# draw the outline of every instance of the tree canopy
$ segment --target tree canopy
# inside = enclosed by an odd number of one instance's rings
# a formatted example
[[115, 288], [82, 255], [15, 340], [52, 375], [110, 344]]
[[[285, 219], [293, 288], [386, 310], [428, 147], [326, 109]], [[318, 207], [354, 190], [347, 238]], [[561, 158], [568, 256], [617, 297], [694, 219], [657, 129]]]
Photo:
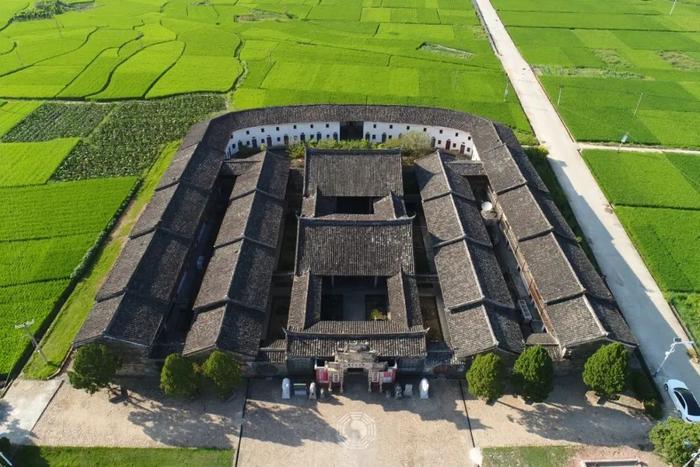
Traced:
[[75, 354], [72, 370], [68, 372], [69, 380], [72, 386], [78, 389], [83, 389], [92, 394], [102, 388], [106, 387], [112, 382], [114, 377], [121, 366], [121, 359], [102, 344], [88, 344], [78, 348]]

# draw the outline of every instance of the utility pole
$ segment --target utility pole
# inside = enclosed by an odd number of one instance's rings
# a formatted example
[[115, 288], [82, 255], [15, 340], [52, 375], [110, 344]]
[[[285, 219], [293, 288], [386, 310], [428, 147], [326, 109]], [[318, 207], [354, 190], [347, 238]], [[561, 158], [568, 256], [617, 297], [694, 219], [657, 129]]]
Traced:
[[559, 107], [562, 94], [562, 87], [560, 84], [559, 87], [557, 102], [557, 107], [558, 105]]
[[0, 453], [0, 459], [2, 459], [9, 467], [13, 467], [13, 465], [11, 461], [1, 452]]
[[691, 340], [687, 341], [683, 341], [681, 338], [675, 337], [669, 348], [665, 353], [664, 358], [659, 366], [656, 370], [652, 375], [654, 378], [658, 374], [664, 365], [667, 360], [674, 351], [677, 345], [691, 345], [695, 343], [695, 342]]
[[504, 93], [503, 102], [506, 102], [506, 99], [509, 93], [509, 83], [507, 80], [506, 83]]
[[39, 353], [45, 364], [48, 364], [48, 361], [42, 350], [40, 348], [35, 338], [29, 329], [34, 323], [36, 321], [32, 320], [24, 323], [19, 324], [15, 325], [15, 329], [19, 329], [23, 330], [32, 343], [34, 347], [36, 352]]
[[639, 109], [640, 105], [642, 101], [643, 96], [643, 92], [641, 92], [633, 114], [633, 116], [637, 116], [636, 115]]
[[672, 15], [676, 6], [677, 0], [674, 0], [670, 11], [669, 14], [669, 16]]

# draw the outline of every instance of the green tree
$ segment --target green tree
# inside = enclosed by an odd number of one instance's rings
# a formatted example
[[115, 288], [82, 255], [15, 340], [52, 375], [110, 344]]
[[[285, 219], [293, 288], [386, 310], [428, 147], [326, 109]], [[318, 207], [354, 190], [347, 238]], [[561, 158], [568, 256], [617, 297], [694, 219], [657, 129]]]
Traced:
[[222, 399], [226, 399], [231, 395], [234, 389], [240, 385], [241, 381], [240, 363], [229, 354], [215, 349], [209, 356], [202, 366], [203, 374], [212, 381], [216, 387], [219, 395]]
[[6, 437], [0, 437], [0, 453], [4, 454], [5, 456], [10, 457], [11, 455], [11, 448], [12, 448], [10, 440]]
[[672, 465], [677, 466], [681, 466], [690, 460], [693, 453], [700, 449], [700, 425], [696, 424], [687, 423], [677, 418], [669, 418], [655, 425], [649, 433], [649, 438], [654, 446], [654, 451]]
[[161, 372], [160, 383], [161, 390], [168, 396], [183, 397], [191, 397], [195, 395], [199, 388], [199, 377], [192, 362], [178, 354], [168, 354]]
[[73, 387], [79, 389], [85, 389], [88, 393], [93, 394], [101, 388], [109, 386], [117, 372], [121, 366], [121, 359], [102, 344], [88, 344], [78, 348], [75, 353], [72, 371], [68, 371], [69, 381]]
[[498, 399], [503, 393], [503, 366], [501, 358], [497, 355], [493, 353], [477, 355], [466, 375], [466, 379], [468, 384], [468, 389], [471, 394], [476, 397], [483, 398], [489, 401]]
[[626, 386], [628, 371], [629, 353], [621, 343], [612, 343], [600, 347], [594, 354], [589, 357], [584, 366], [583, 376], [583, 380], [587, 387], [603, 397], [608, 397], [622, 392]]
[[527, 400], [538, 402], [544, 401], [552, 390], [553, 386], [553, 364], [550, 356], [544, 347], [537, 345], [526, 349], [522, 352], [516, 361], [513, 370], [513, 380], [515, 385], [522, 396]]

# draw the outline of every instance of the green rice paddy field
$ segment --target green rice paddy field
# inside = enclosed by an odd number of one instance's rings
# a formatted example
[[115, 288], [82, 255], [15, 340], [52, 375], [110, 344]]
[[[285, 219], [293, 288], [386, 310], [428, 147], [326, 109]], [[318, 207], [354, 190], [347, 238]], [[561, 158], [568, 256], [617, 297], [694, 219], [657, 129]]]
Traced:
[[669, 299], [677, 308], [685, 323], [696, 338], [700, 338], [700, 156], [674, 153], [639, 153], [590, 150], [583, 153], [586, 161], [656, 280]]
[[119, 213], [142, 176], [165, 144], [182, 136], [188, 127], [211, 112], [221, 110], [226, 106], [223, 96], [198, 95], [171, 98], [154, 101], [101, 104], [85, 103], [18, 101], [0, 102], [0, 258], [0, 381], [13, 371], [28, 345], [28, 338], [14, 325], [31, 321], [31, 332], [46, 329], [50, 320]]
[[13, 325], [34, 318], [32, 330], [45, 329], [122, 207], [164, 146], [181, 138], [192, 123], [225, 109], [315, 102], [419, 104], [453, 108], [485, 115], [514, 127], [523, 138], [531, 137], [530, 127], [513, 92], [505, 93], [507, 80], [470, 3], [460, 0], [208, 0], [102, 0], [62, 3], [64, 11], [44, 18], [35, 3], [25, 0], [0, 1], [0, 219], [0, 381], [15, 369], [29, 342]]
[[696, 0], [680, 0], [670, 16], [672, 2], [667, 0], [623, 0], [612, 2], [593, 0], [493, 0], [502, 20], [527, 61], [535, 68], [552, 101], [559, 101], [558, 110], [577, 140], [600, 141], [619, 141], [626, 132], [631, 142], [683, 147], [700, 147], [700, 21], [700, 2]]
[[336, 102], [343, 103], [397, 103], [431, 105], [475, 112], [506, 123], [526, 133], [530, 128], [513, 92], [504, 97], [507, 80], [469, 1], [459, 0], [213, 0], [198, 2], [187, 0], [97, 0], [48, 19], [7, 22], [27, 5], [26, 0], [5, 0], [0, 8], [0, 47], [0, 98], [68, 98], [100, 101], [159, 97], [196, 92], [230, 92], [233, 108], [246, 108], [294, 103]]

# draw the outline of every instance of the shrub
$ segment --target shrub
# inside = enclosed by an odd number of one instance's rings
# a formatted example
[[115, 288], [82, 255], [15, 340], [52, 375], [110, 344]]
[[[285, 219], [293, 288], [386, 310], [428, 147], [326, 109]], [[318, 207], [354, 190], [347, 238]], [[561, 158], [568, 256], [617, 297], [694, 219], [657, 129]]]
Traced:
[[585, 362], [583, 376], [583, 380], [587, 387], [596, 392], [599, 396], [608, 397], [617, 394], [623, 391], [626, 385], [628, 366], [629, 354], [622, 344], [618, 343], [612, 343], [601, 347]]
[[660, 419], [663, 415], [657, 393], [652, 383], [645, 373], [639, 370], [634, 370], [629, 373], [628, 382], [630, 388], [635, 394], [638, 400], [639, 400], [643, 403], [645, 411], [648, 415], [656, 419]]
[[553, 384], [553, 366], [551, 358], [545, 349], [541, 346], [534, 346], [526, 349], [518, 358], [515, 363], [513, 371], [513, 377], [514, 383], [521, 395], [527, 400], [538, 402], [544, 401], [552, 390]]
[[432, 146], [430, 137], [425, 133], [417, 131], [410, 131], [395, 140], [389, 140], [382, 144], [383, 147], [388, 148], [400, 148], [403, 156], [409, 161], [413, 161], [414, 159], [428, 154], [434, 151]]
[[655, 425], [649, 433], [649, 438], [654, 446], [654, 451], [672, 465], [677, 466], [681, 466], [690, 460], [692, 454], [700, 448], [700, 425], [688, 423], [676, 418], [668, 418], [668, 419]]
[[111, 352], [105, 345], [99, 344], [88, 344], [78, 348], [75, 354], [72, 371], [68, 372], [69, 380], [72, 386], [77, 389], [85, 389], [88, 393], [92, 394], [101, 388], [107, 387], [112, 381], [116, 373], [121, 366], [121, 361], [119, 357]]
[[1, 453], [8, 457], [11, 455], [11, 448], [12, 448], [10, 440], [6, 437], [0, 437], [0, 453]]
[[209, 356], [202, 366], [203, 374], [215, 384], [219, 396], [223, 399], [228, 398], [232, 393], [234, 389], [240, 385], [241, 380], [240, 363], [229, 354], [215, 349]]
[[161, 372], [160, 383], [161, 390], [168, 396], [183, 397], [191, 397], [195, 395], [199, 388], [199, 377], [192, 362], [178, 354], [170, 354], [166, 359]]
[[503, 365], [501, 359], [498, 355], [491, 353], [477, 355], [466, 375], [469, 391], [473, 396], [486, 399], [488, 402], [499, 398], [503, 393]]

